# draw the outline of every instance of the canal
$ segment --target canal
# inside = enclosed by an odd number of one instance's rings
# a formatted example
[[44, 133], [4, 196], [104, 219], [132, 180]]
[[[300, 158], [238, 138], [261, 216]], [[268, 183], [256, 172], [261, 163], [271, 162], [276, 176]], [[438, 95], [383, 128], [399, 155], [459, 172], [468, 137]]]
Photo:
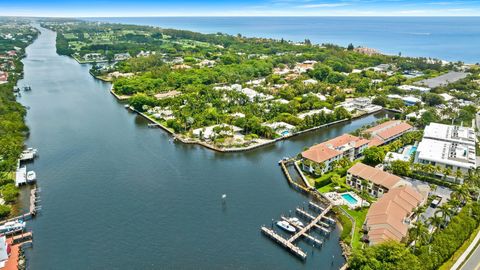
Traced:
[[[27, 226], [34, 231], [34, 247], [26, 252], [30, 269], [300, 269], [338, 269], [344, 262], [338, 242], [338, 231], [334, 231], [321, 250], [312, 251], [311, 247], [300, 244], [309, 255], [305, 263], [301, 262], [260, 233], [260, 227], [308, 200], [289, 187], [277, 163], [281, 157], [295, 155], [305, 147], [356, 129], [385, 115], [381, 113], [297, 137], [246, 153], [224, 154], [216, 153], [201, 147], [171, 142], [170, 137], [159, 129], [149, 129], [143, 119], [128, 111], [109, 94], [110, 85], [94, 79], [88, 74], [89, 66], [79, 64], [70, 58], [55, 53], [55, 32], [41, 28], [42, 35], [27, 50], [27, 56], [24, 60], [25, 75], [18, 85], [30, 85], [33, 91], [22, 94], [18, 101], [30, 108], [26, 119], [31, 132], [27, 145], [38, 148], [40, 156], [30, 167], [36, 171], [41, 192], [41, 214]], [[221, 194], [227, 194], [226, 204], [222, 205]]]

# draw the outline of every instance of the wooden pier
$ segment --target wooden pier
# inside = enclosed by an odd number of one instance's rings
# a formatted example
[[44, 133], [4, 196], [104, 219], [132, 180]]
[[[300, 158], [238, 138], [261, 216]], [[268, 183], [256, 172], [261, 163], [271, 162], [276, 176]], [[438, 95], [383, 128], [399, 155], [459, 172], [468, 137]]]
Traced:
[[331, 231], [318, 224], [325, 224], [328, 228], [328, 224], [321, 222], [322, 219], [325, 219], [325, 215], [332, 209], [332, 205], [330, 205], [323, 209], [323, 210], [318, 216], [314, 217], [301, 209], [297, 208], [297, 212], [299, 210], [308, 215], [304, 215], [311, 218], [309, 223], [303, 227], [298, 225], [291, 222], [286, 218], [282, 216], [282, 220], [286, 221], [297, 229], [297, 232], [291, 236], [287, 239], [278, 234], [273, 229], [270, 229], [264, 226], [261, 227], [261, 231], [267, 236], [282, 246], [301, 259], [304, 260], [306, 259], [307, 255], [303, 250], [293, 243], [298, 240], [302, 237], [311, 242], [314, 246], [321, 247], [323, 243], [322, 241], [308, 234], [309, 231], [313, 228], [317, 228], [321, 230], [326, 233], [330, 233]]

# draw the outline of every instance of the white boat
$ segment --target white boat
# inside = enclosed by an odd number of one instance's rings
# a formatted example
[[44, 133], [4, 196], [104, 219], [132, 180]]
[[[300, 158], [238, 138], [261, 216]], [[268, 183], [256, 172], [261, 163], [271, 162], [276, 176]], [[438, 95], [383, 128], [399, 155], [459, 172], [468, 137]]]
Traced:
[[16, 220], [14, 221], [10, 221], [0, 226], [0, 233], [6, 233], [18, 231], [25, 229], [26, 224], [24, 221], [20, 220]]
[[296, 231], [296, 229], [287, 222], [285, 221], [278, 221], [277, 220], [276, 225], [286, 231], [291, 233], [295, 233]]
[[304, 227], [304, 225], [298, 218], [294, 217], [287, 220], [290, 222], [290, 223], [300, 227]]
[[33, 182], [31, 181], [36, 181], [36, 173], [33, 171], [28, 171], [26, 176], [27, 180], [28, 181]]

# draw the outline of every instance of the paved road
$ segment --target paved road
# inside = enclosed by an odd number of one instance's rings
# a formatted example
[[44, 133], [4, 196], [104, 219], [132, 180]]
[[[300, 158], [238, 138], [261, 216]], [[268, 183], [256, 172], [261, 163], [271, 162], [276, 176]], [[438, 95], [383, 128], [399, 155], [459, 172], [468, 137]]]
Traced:
[[479, 270], [480, 268], [480, 246], [477, 246], [473, 253], [471, 255], [465, 263], [462, 268], [459, 269], [463, 270]]

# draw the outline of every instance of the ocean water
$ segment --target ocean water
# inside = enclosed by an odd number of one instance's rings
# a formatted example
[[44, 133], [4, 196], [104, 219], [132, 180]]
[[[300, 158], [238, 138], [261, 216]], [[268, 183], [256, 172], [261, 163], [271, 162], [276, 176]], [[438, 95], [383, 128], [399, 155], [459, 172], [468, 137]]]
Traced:
[[352, 42], [355, 46], [364, 46], [376, 48], [386, 54], [399, 54], [417, 57], [430, 57], [450, 61], [463, 61], [467, 63], [475, 63], [480, 62], [480, 54], [478, 50], [480, 46], [480, 17], [144, 17], [138, 18], [130, 17], [128, 18], [87, 18], [90, 20], [120, 23], [156, 26], [166, 28], [184, 29], [205, 33], [215, 33], [220, 32], [235, 35], [239, 33], [249, 37], [265, 37], [298, 41], [302, 41], [307, 38], [316, 43], [332, 43], [345, 46]]

